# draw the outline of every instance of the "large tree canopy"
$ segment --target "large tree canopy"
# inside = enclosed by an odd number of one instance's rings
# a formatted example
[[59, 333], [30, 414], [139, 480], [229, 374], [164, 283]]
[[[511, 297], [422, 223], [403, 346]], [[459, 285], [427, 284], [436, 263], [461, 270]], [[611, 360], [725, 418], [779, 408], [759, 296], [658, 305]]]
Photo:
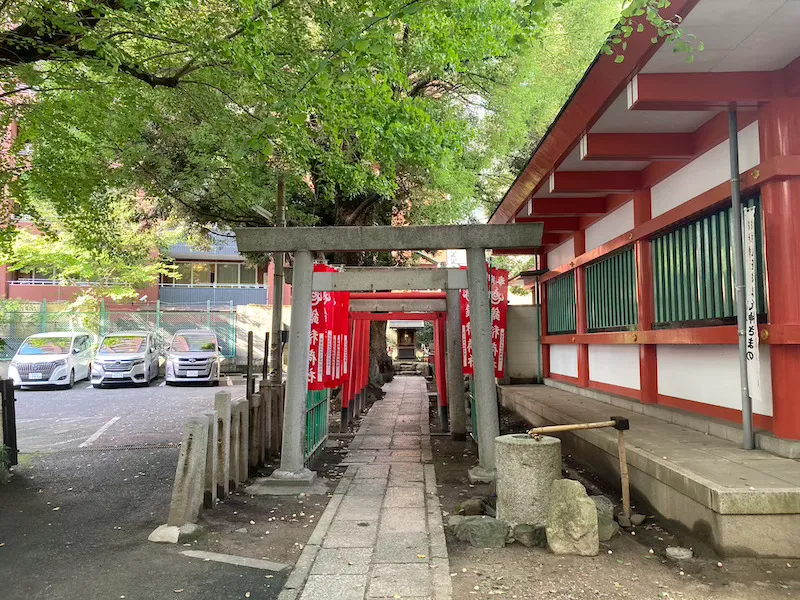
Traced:
[[[658, 36], [678, 37], [677, 24], [663, 21], [658, 13], [668, 0], [532, 0], [524, 3], [507, 0], [206, 0], [81, 0], [10, 0], [0, 5], [0, 15], [10, 26], [0, 36], [0, 74], [5, 82], [5, 118], [21, 123], [12, 167], [4, 170], [6, 189], [16, 203], [16, 213], [30, 215], [44, 229], [70, 231], [70, 243], [88, 253], [105, 251], [117, 239], [120, 252], [153, 240], [138, 237], [140, 230], [164, 231], [163, 224], [186, 223], [196, 231], [269, 222], [255, 206], [272, 210], [276, 177], [286, 177], [289, 219], [297, 223], [343, 224], [461, 222], [477, 218], [481, 202], [495, 202], [516, 168], [515, 158], [525, 154], [610, 34], [606, 51], [624, 53], [625, 37], [636, 34], [631, 17], [644, 16], [658, 28]], [[132, 240], [98, 234], [109, 198], [128, 199]], [[17, 253], [14, 263], [24, 267], [25, 257]]]

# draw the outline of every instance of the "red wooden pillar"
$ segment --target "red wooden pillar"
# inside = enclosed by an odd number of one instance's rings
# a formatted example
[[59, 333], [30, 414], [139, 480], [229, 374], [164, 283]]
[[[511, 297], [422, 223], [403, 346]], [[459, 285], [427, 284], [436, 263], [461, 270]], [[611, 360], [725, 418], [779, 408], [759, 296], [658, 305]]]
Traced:
[[348, 314], [348, 331], [349, 335], [347, 345], [347, 373], [343, 381], [342, 392], [341, 422], [340, 431], [347, 432], [347, 426], [352, 420], [352, 412], [350, 409], [353, 392], [353, 371], [354, 367], [353, 352], [355, 333], [355, 322]]
[[[637, 279], [638, 325], [639, 332], [651, 330], [655, 319], [654, 290], [654, 284], [652, 266], [651, 244], [648, 239], [640, 239], [635, 244]], [[657, 403], [658, 395], [657, 372], [657, 346], [641, 344], [639, 348], [639, 358], [641, 402], [649, 404]], [[634, 226], [640, 226], [651, 219], [651, 198], [650, 189], [638, 191], [634, 196]]]
[[[585, 266], [580, 266], [575, 269], [576, 316], [576, 334], [587, 334], [587, 304], [586, 281]], [[578, 385], [585, 388], [589, 386], [590, 375], [589, 370], [589, 349], [587, 344], [578, 344], [577, 350], [578, 354]], [[585, 230], [581, 230], [575, 233], [574, 240], [574, 244], [575, 256], [578, 257], [586, 252], [585, 241]]]
[[[547, 284], [541, 281], [539, 284], [540, 314], [541, 324], [540, 328], [542, 337], [548, 335], [547, 326]], [[550, 345], [542, 343], [540, 339], [542, 355], [541, 373], [542, 379], [550, 377]], [[547, 253], [542, 253], [541, 258], [540, 269], [547, 269]]]
[[[769, 321], [773, 326], [800, 326], [800, 295], [797, 290], [797, 269], [800, 259], [800, 177], [766, 182], [761, 189], [761, 193], [766, 249], [766, 258], [769, 287], [768, 293]], [[770, 345], [772, 375], [773, 431], [780, 438], [800, 440], [800, 400], [797, 395], [797, 375], [800, 371], [800, 345], [791, 344], [783, 345]], [[759, 117], [760, 145], [762, 164], [776, 157], [800, 155], [800, 99], [786, 98], [770, 102], [761, 109]]]
[[[371, 321], [367, 320], [364, 320], [362, 330], [361, 355], [361, 378], [360, 391], [364, 391], [369, 381], [370, 353], [370, 337]], [[365, 402], [365, 398], [362, 397], [362, 404], [361, 408], [363, 409]]]

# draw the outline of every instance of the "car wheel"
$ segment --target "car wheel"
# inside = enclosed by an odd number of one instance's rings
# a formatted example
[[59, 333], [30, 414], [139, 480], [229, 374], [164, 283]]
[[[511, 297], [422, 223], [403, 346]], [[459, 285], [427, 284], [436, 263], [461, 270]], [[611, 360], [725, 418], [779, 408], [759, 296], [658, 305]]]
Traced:
[[216, 387], [220, 385], [220, 380], [218, 379], [212, 381], [212, 386]]
[[69, 383], [64, 386], [67, 389], [71, 389], [74, 387], [75, 381], [75, 374], [74, 369], [70, 371]]

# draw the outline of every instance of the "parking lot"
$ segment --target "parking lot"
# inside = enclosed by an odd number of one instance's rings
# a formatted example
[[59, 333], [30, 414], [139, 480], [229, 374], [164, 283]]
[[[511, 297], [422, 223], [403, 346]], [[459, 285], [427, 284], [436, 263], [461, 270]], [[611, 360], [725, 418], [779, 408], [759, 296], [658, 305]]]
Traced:
[[193, 386], [165, 386], [163, 379], [156, 380], [148, 387], [118, 387], [95, 389], [85, 381], [68, 390], [55, 388], [16, 390], [16, 405], [18, 444], [21, 453], [44, 453], [85, 449], [148, 447], [180, 443], [185, 418], [212, 407], [214, 394], [221, 390], [230, 390], [235, 396], [244, 391], [243, 377], [222, 377], [221, 387]]

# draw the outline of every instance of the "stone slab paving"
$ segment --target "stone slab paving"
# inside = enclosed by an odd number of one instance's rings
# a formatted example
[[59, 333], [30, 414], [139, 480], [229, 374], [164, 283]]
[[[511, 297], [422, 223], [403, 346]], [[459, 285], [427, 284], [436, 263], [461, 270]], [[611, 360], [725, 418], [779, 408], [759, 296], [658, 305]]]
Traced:
[[422, 377], [399, 377], [385, 387], [386, 397], [372, 406], [351, 443], [347, 457], [343, 462], [348, 468], [280, 595], [280, 600], [367, 600], [385, 598], [451, 600], [452, 592], [447, 551], [431, 453], [426, 382]]

